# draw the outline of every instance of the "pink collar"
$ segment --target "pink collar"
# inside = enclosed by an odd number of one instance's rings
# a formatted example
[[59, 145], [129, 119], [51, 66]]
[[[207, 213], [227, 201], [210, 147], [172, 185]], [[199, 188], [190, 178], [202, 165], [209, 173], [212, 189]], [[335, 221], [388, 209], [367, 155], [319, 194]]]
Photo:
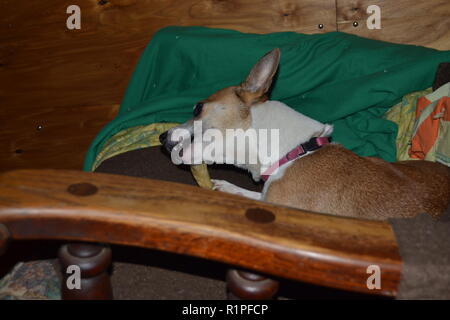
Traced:
[[265, 181], [280, 167], [286, 163], [290, 161], [294, 160], [303, 155], [309, 152], [320, 148], [330, 142], [330, 137], [314, 137], [307, 142], [299, 145], [286, 154], [286, 155], [276, 162], [264, 172], [261, 176], [262, 180]]

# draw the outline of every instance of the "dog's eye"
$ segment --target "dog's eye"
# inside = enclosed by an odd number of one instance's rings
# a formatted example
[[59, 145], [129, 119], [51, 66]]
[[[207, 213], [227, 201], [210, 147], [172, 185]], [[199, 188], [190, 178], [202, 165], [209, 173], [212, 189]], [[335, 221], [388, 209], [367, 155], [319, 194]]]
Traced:
[[194, 117], [196, 117], [201, 114], [202, 110], [204, 104], [201, 102], [200, 102], [195, 105], [193, 113]]

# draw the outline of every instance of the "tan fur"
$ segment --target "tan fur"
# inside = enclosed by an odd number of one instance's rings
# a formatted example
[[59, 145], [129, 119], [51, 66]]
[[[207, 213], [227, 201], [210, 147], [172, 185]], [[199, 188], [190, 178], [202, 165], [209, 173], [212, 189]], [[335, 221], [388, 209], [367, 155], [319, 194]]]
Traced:
[[411, 217], [421, 213], [427, 213], [433, 216], [437, 216], [445, 211], [450, 202], [450, 169], [440, 164], [426, 161], [408, 161], [389, 163], [377, 158], [367, 157], [360, 157], [338, 145], [333, 144], [324, 147], [313, 154], [295, 161], [286, 171], [282, 179], [272, 182], [266, 194], [267, 201], [312, 211], [359, 218], [377, 219], [379, 220], [391, 217]]
[[250, 107], [259, 103], [262, 103], [268, 100], [268, 97], [262, 91], [252, 92], [244, 90], [240, 88], [239, 88], [235, 91], [238, 96], [245, 106]]
[[[435, 217], [444, 212], [450, 202], [450, 169], [441, 164], [424, 161], [409, 161], [389, 163], [377, 158], [358, 156], [352, 152], [336, 144], [331, 144], [293, 162], [279, 179], [271, 182], [265, 194], [264, 200], [277, 204], [290, 206], [306, 210], [343, 216], [381, 220], [394, 217], [411, 217], [421, 213], [427, 213]], [[266, 101], [267, 93], [280, 58], [280, 51], [276, 48], [266, 55], [254, 66], [246, 80], [239, 86], [228, 87], [217, 92], [204, 101], [203, 111], [195, 120], [204, 120], [208, 127], [222, 130], [239, 128], [246, 130], [252, 125], [250, 108], [254, 105]]]
[[[205, 123], [208, 123], [210, 128], [224, 129], [222, 130], [228, 129], [241, 128], [245, 130], [250, 127], [249, 109], [239, 97], [236, 93], [237, 86], [231, 86], [218, 91], [205, 100], [203, 110], [199, 117], [195, 118], [195, 120], [204, 120]], [[215, 116], [220, 112], [220, 117]]]

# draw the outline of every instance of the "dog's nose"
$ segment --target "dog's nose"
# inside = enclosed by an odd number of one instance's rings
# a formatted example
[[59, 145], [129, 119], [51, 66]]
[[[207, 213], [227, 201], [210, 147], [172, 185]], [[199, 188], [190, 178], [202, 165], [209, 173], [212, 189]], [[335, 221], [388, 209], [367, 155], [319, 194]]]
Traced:
[[159, 140], [162, 145], [164, 145], [164, 143], [166, 140], [168, 135], [168, 131], [165, 132], [164, 132], [159, 136]]

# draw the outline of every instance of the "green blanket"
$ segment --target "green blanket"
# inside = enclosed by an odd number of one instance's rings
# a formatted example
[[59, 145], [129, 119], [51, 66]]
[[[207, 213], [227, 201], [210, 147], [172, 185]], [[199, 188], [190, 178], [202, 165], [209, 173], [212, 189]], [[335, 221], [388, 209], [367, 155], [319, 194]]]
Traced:
[[439, 51], [423, 47], [386, 43], [337, 32], [309, 35], [287, 32], [262, 35], [241, 33], [237, 31], [199, 27], [167, 27], [157, 32], [143, 53], [131, 79], [117, 117], [104, 127], [92, 143], [86, 156], [84, 170], [91, 170], [94, 159], [108, 138], [123, 129], [158, 122], [184, 122], [192, 116], [192, 107], [198, 101], [227, 86], [239, 84], [259, 58], [271, 49], [277, 47], [281, 49], [281, 60], [278, 74], [271, 93], [271, 100], [280, 100], [300, 112], [322, 122], [334, 123], [335, 128], [333, 139], [360, 155], [380, 157], [388, 161], [394, 161], [396, 155], [395, 142], [397, 129], [395, 124], [382, 118], [387, 109], [398, 102], [405, 94], [430, 87], [438, 64], [450, 60], [450, 51]]

